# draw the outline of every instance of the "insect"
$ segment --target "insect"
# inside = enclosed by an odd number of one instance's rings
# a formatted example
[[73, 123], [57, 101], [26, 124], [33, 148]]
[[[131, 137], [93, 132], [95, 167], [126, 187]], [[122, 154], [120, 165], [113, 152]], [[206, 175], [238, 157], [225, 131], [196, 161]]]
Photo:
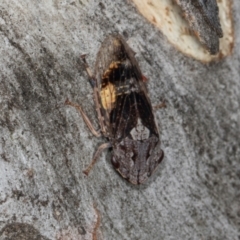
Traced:
[[[154, 118], [153, 109], [148, 96], [145, 80], [141, 72], [132, 50], [120, 35], [111, 35], [105, 39], [101, 46], [97, 56], [94, 76], [90, 70], [83, 54], [82, 58], [89, 76], [90, 83], [93, 88], [94, 98], [96, 106], [101, 132], [109, 141], [103, 144], [99, 147], [94, 155], [91, 163], [84, 172], [87, 175], [97, 160], [101, 152], [107, 148], [112, 148], [112, 154], [111, 161], [115, 170], [119, 172], [121, 176], [133, 184], [141, 184], [149, 178], [163, 159], [164, 154], [160, 147], [160, 142], [158, 130]], [[66, 100], [66, 104], [73, 106], [78, 109], [88, 127], [95, 136], [100, 136], [101, 134], [95, 130], [89, 119], [79, 105]]]
[[210, 54], [217, 54], [219, 51], [219, 38], [223, 38], [223, 34], [221, 26], [218, 15], [218, 8], [216, 0], [192, 0], [188, 1], [184, 0], [176, 0], [177, 4], [181, 7], [185, 15], [186, 20], [189, 22], [191, 28], [196, 34], [202, 44], [206, 46]]

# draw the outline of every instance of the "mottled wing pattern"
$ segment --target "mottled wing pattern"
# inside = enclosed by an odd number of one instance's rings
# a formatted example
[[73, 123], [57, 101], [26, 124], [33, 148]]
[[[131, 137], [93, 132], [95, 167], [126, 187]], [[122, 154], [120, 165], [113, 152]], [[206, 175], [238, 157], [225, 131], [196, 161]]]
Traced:
[[223, 33], [221, 27], [218, 14], [218, 8], [216, 0], [192, 0], [188, 1], [184, 0], [175, 0], [182, 9], [184, 13], [185, 17], [189, 23], [190, 27], [196, 34], [199, 39], [206, 47], [211, 54], [217, 54], [219, 51], [219, 38], [223, 37]]
[[160, 140], [155, 136], [153, 135], [147, 139], [136, 141], [128, 137], [124, 138], [122, 141], [115, 145], [115, 147], [113, 150], [112, 163], [115, 169], [119, 172], [122, 177], [127, 179], [130, 182], [134, 184], [140, 184], [145, 182], [153, 173], [161, 162], [164, 156], [164, 154], [160, 147]]

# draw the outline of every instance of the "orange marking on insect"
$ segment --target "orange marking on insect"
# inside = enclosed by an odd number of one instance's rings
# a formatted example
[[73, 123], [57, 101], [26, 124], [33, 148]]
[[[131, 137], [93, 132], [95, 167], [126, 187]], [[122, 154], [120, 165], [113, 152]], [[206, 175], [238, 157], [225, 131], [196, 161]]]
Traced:
[[116, 100], [116, 89], [114, 85], [110, 83], [107, 84], [107, 85], [102, 88], [100, 94], [101, 98], [101, 102], [104, 108], [104, 109], [109, 110], [111, 110], [114, 106], [114, 104]]
[[118, 69], [121, 62], [119, 61], [114, 61], [112, 62], [111, 62], [108, 68], [104, 73], [102, 78], [103, 82], [101, 91], [100, 93], [102, 105], [103, 105], [104, 109], [111, 110], [113, 107], [116, 100], [116, 90], [114, 85], [108, 82], [107, 85], [105, 80], [108, 80], [109, 76], [114, 69]]
[[113, 70], [119, 68], [119, 65], [122, 63], [119, 61], [113, 61], [115, 62], [111, 62], [108, 68], [104, 73], [102, 79], [108, 79], [110, 74], [112, 71]]

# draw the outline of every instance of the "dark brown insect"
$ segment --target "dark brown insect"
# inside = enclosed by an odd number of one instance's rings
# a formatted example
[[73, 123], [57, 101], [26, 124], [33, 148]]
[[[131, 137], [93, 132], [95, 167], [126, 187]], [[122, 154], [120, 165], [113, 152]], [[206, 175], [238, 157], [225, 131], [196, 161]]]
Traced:
[[[120, 35], [114, 35], [105, 39], [98, 53], [95, 68], [95, 73], [93, 77], [84, 57], [83, 58], [90, 80], [94, 93], [94, 97], [100, 126], [102, 134], [110, 141], [101, 145], [96, 152], [91, 163], [84, 173], [88, 174], [90, 170], [96, 161], [103, 149], [111, 147], [113, 151], [111, 162], [115, 169], [120, 173], [122, 177], [134, 184], [141, 184], [149, 178], [162, 160], [164, 155], [160, 147], [159, 133], [154, 118], [153, 111], [147, 92], [145, 80], [134, 57], [134, 53]], [[74, 106], [79, 110], [92, 133], [97, 136], [100, 135], [93, 127], [88, 118], [79, 105], [72, 103], [67, 100], [66, 104]]]
[[223, 33], [221, 27], [218, 15], [218, 7], [216, 1], [217, 0], [176, 0], [177, 4], [181, 7], [184, 13], [185, 17], [189, 23], [190, 27], [196, 34], [202, 44], [206, 46], [210, 54], [217, 54], [219, 51], [219, 38], [223, 38]]

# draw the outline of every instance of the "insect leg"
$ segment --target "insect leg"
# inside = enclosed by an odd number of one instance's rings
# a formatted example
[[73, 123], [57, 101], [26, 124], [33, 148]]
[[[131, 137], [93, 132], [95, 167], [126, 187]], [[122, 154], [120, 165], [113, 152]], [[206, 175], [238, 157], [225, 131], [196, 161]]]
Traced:
[[98, 159], [103, 150], [112, 146], [111, 145], [108, 141], [108, 143], [105, 143], [99, 146], [99, 147], [95, 153], [93, 157], [92, 161], [89, 165], [83, 172], [85, 175], [88, 175], [90, 171]]
[[96, 87], [96, 82], [95, 78], [92, 73], [88, 64], [86, 60], [86, 54], [82, 54], [84, 55], [81, 55], [81, 58], [83, 62], [87, 73], [89, 78], [89, 81], [91, 85], [93, 88]]
[[99, 234], [99, 230], [98, 232], [100, 225], [100, 221], [101, 221], [100, 217], [100, 213], [96, 206], [96, 202], [95, 204], [94, 202], [93, 207], [97, 216], [97, 218], [96, 223], [93, 229], [92, 238], [94, 240], [100, 239], [98, 238]]
[[94, 100], [96, 105], [96, 109], [99, 121], [103, 135], [106, 136], [106, 127], [103, 122], [103, 118], [102, 120], [100, 109], [101, 109], [100, 103], [99, 94], [95, 77], [93, 75], [86, 60], [86, 54], [82, 55], [81, 56], [82, 60], [84, 64], [86, 70], [89, 78], [89, 81], [93, 89]]
[[160, 108], [166, 108], [166, 101], [165, 100], [161, 102], [161, 103], [154, 106], [153, 107], [154, 112], [155, 111]]
[[65, 104], [71, 106], [75, 107], [80, 113], [84, 121], [88, 127], [90, 131], [91, 131], [94, 136], [98, 137], [102, 136], [101, 135], [100, 131], [95, 130], [95, 129], [93, 125], [88, 117], [84, 112], [81, 107], [81, 106], [75, 103], [71, 102], [67, 99], [66, 98]]

